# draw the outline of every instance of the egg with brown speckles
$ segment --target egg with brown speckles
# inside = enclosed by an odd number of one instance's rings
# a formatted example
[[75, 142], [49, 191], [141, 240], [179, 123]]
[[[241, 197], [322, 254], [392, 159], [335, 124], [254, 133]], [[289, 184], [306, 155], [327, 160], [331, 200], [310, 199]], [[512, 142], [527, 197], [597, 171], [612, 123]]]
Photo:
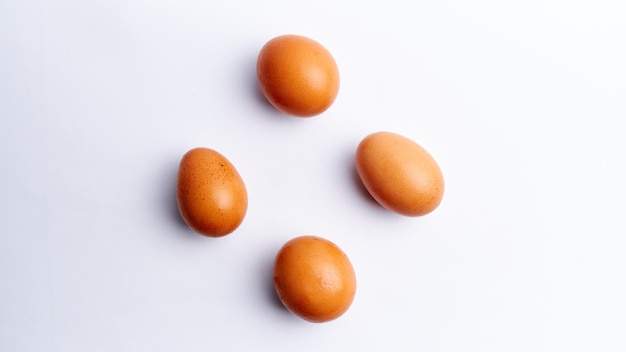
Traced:
[[248, 199], [246, 187], [240, 175], [232, 163], [225, 157], [217, 151], [207, 148], [198, 147], [189, 151], [183, 156], [178, 169], [176, 188], [176, 194], [177, 204], [181, 215], [186, 224], [197, 233], [210, 237], [220, 237], [231, 233], [239, 227], [243, 220], [247, 211]]
[[397, 213], [408, 216], [420, 216], [430, 213], [440, 205], [444, 192], [444, 180], [442, 172], [437, 162], [425, 149], [409, 138], [395, 133], [382, 131], [370, 134], [363, 139], [358, 146], [356, 153], [356, 169], [365, 187], [375, 200], [384, 207]]

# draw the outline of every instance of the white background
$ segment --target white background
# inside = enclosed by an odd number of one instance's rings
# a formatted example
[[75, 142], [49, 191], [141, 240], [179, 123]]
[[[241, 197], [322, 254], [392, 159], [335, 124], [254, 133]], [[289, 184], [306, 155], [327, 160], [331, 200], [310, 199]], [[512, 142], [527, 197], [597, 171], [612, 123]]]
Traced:
[[[626, 351], [626, 123], [626, 11], [622, 1], [361, 1], [226, 1], [172, 0], [20, 1], [0, 0], [0, 351]], [[286, 240], [305, 233], [323, 236], [338, 244], [352, 260], [358, 279], [357, 295], [349, 311], [339, 319], [322, 325], [305, 322], [284, 310], [273, 292], [271, 271], [274, 255]], [[421, 218], [407, 218], [385, 211], [367, 196], [355, 175], [353, 161], [356, 146], [366, 134], [384, 129], [408, 136], [426, 148], [440, 164], [446, 180], [445, 198], [438, 210]], [[341, 88], [335, 104], [324, 114], [306, 120], [280, 114], [261, 98], [255, 77], [256, 54], [268, 39], [286, 33], [304, 34], [324, 44], [334, 56], [341, 72]], [[180, 156], [195, 146], [211, 147], [226, 155], [241, 173], [249, 191], [249, 211], [237, 232], [218, 240], [194, 234], [180, 220], [174, 198], [174, 182]]]

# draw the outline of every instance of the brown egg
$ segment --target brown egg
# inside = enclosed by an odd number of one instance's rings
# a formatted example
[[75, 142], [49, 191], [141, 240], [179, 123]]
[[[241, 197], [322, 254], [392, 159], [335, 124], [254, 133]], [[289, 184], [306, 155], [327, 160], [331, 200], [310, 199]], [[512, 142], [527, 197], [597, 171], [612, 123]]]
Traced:
[[274, 267], [274, 283], [276, 291], [280, 299], [287, 309], [296, 315], [308, 321], [317, 323], [326, 322], [338, 318], [351, 306], [356, 292], [356, 277], [351, 262], [343, 251], [333, 243], [323, 238], [314, 236], [301, 236], [293, 239], [284, 244], [276, 256]]
[[271, 104], [279, 110], [291, 115], [302, 117], [308, 117], [320, 114], [329, 108], [336, 98], [339, 88], [339, 71], [334, 59], [327, 49], [317, 42], [304, 36], [292, 35], [284, 35], [272, 39], [264, 45], [259, 54], [257, 61], [257, 76], [262, 92]]
[[234, 231], [242, 222], [247, 210], [248, 201], [246, 187], [238, 172], [228, 159], [214, 150], [206, 148], [196, 148], [187, 152], [183, 157], [180, 163], [177, 177], [176, 194], [178, 206], [181, 215], [187, 225], [200, 234], [211, 237], [218, 237], [226, 235]]
[[437, 163], [431, 155], [418, 144], [406, 137], [390, 132], [378, 132], [365, 137], [359, 144], [356, 154], [356, 167], [359, 175], [365, 187], [375, 200], [389, 210], [408, 216], [421, 216], [429, 213], [439, 206], [443, 196], [444, 188], [444, 181], [442, 173]]

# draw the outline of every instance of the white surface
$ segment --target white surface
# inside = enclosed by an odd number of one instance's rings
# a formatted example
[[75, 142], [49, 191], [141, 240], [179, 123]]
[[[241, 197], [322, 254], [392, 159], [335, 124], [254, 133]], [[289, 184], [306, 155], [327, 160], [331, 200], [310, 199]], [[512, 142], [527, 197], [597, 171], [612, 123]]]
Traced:
[[[626, 221], [625, 101], [626, 91], [626, 13], [621, 1], [528, 1], [342, 2], [326, 0], [302, 4], [292, 1], [6, 1], [0, 1], [0, 351], [626, 351]], [[408, 135], [431, 152], [443, 168], [447, 188], [442, 206], [423, 218], [406, 218], [387, 212], [368, 199], [353, 172], [353, 153], [362, 136], [382, 129]], [[358, 292], [350, 311], [328, 324], [310, 324], [286, 312], [276, 300], [271, 281], [272, 258], [285, 241], [300, 234], [316, 234], [334, 241], [350, 256], [358, 276]], [[337, 101], [325, 114], [309, 119], [292, 118], [276, 112], [261, 98], [255, 82], [255, 61], [259, 48], [272, 37], [289, 32], [310, 36], [329, 48], [338, 63], [343, 81]], [[248, 186], [250, 205], [244, 223], [233, 235], [216, 240], [195, 235], [181, 223], [173, 198], [175, 174], [181, 154], [198, 145], [220, 150], [235, 164]]]

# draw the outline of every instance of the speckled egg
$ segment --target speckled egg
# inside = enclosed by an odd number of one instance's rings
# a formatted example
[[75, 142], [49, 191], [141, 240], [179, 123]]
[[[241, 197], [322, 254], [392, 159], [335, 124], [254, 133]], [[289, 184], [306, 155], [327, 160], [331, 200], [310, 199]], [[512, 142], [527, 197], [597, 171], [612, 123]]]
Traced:
[[188, 151], [182, 158], [178, 171], [176, 189], [176, 197], [179, 210], [182, 217], [188, 226], [200, 234], [211, 237], [220, 237], [232, 233], [242, 222], [247, 211], [248, 199], [246, 187], [241, 177], [231, 162], [221, 154], [212, 149], [199, 147]]

